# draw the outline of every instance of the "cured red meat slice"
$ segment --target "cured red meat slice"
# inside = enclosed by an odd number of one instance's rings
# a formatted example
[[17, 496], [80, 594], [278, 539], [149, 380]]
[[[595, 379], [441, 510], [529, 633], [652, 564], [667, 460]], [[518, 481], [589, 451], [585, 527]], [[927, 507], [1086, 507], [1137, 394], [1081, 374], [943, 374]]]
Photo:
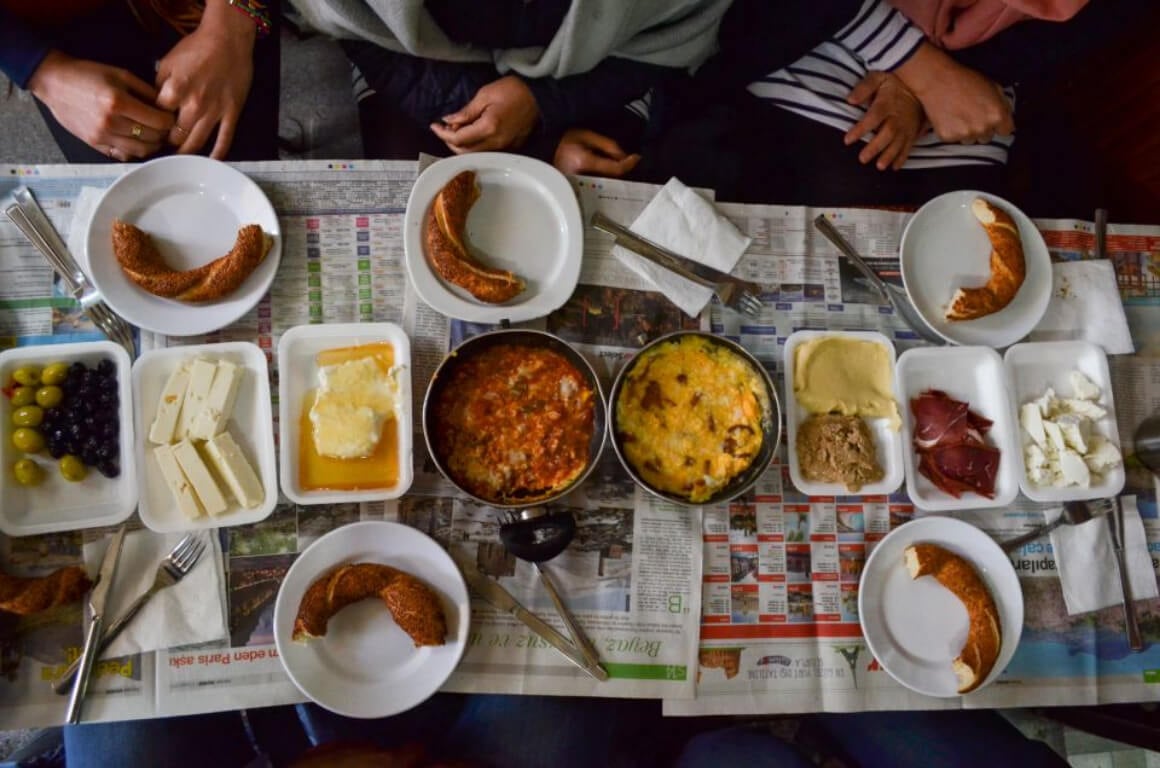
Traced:
[[984, 437], [994, 423], [971, 411], [968, 403], [956, 400], [942, 391], [932, 389], [909, 401], [915, 424], [913, 442], [919, 461], [919, 471], [940, 489], [956, 498], [967, 492], [972, 491], [988, 498], [994, 498], [994, 483], [998, 468], [999, 451], [985, 443]]
[[993, 447], [962, 443], [957, 445], [937, 446], [929, 452], [933, 464], [944, 477], [966, 485], [975, 492], [988, 498], [994, 498], [994, 484], [998, 468], [1000, 451]]

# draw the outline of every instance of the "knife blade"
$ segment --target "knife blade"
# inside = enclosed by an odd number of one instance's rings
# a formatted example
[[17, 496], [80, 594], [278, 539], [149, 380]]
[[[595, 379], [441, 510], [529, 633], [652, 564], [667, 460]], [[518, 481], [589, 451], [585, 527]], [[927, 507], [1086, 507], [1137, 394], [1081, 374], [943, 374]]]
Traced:
[[1117, 569], [1121, 586], [1125, 616], [1126, 633], [1130, 649], [1138, 652], [1143, 650], [1144, 646], [1137, 619], [1125, 554], [1124, 543], [1125, 537], [1123, 513], [1122, 507], [1118, 498], [1113, 498], [1112, 503], [1112, 511], [1107, 520], [1111, 540], [1117, 563]]
[[468, 584], [477, 594], [494, 607], [515, 617], [589, 675], [601, 681], [608, 680], [608, 673], [601, 665], [590, 660], [566, 637], [523, 606], [497, 581], [473, 567], [461, 564], [461, 569]]
[[105, 552], [98, 572], [96, 584], [90, 592], [88, 603], [91, 614], [76, 680], [69, 701], [66, 722], [71, 725], [79, 722], [84, 698], [100, 642], [106, 602], [114, 580], [128, 524], [122, 524], [111, 540]]

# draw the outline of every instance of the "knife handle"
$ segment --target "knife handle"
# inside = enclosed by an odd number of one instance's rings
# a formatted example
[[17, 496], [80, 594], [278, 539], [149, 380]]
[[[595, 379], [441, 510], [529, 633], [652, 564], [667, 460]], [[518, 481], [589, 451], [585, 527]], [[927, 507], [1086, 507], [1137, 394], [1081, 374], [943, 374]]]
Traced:
[[[107, 630], [102, 637], [97, 652], [98, 659], [124, 628], [135, 616], [156, 590], [148, 590], [138, 597], [129, 607]], [[52, 686], [55, 692], [62, 695], [69, 692], [73, 680], [80, 666], [81, 658], [77, 658], [65, 672]]]
[[878, 292], [884, 302], [889, 302], [890, 298], [885, 283], [869, 266], [849, 242], [824, 214], [819, 214], [814, 221], [814, 226], [864, 275], [868, 279]]
[[79, 722], [82, 708], [83, 700], [87, 690], [89, 680], [97, 655], [98, 640], [101, 635], [102, 617], [96, 614], [91, 620], [87, 631], [83, 650], [77, 674], [77, 682], [73, 687], [68, 706], [66, 724], [74, 725]]
[[1123, 547], [1117, 546], [1115, 550], [1117, 561], [1117, 569], [1119, 576], [1123, 598], [1123, 605], [1125, 616], [1126, 632], [1129, 646], [1132, 651], [1140, 652], [1145, 648], [1138, 624]]

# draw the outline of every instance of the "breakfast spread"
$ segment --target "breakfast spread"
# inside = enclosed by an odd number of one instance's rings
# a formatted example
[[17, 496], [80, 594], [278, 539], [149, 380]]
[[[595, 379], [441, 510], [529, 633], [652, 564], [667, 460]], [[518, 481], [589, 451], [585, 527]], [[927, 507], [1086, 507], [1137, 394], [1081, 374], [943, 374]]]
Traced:
[[245, 368], [226, 359], [214, 360], [198, 357], [181, 361], [169, 375], [162, 389], [148, 434], [149, 441], [155, 445], [151, 453], [177, 507], [190, 519], [223, 516], [231, 507], [226, 491], [240, 508], [251, 509], [260, 505], [265, 495], [261, 481], [228, 428], [245, 374]]
[[1073, 397], [1059, 397], [1051, 387], [1039, 397], [1020, 406], [1019, 421], [1024, 440], [1023, 454], [1027, 480], [1038, 486], [1087, 488], [1102, 481], [1101, 475], [1121, 465], [1122, 458], [1118, 447], [1094, 431], [1094, 424], [1107, 416], [1107, 411], [1098, 404], [1102, 391], [1080, 371], [1074, 370], [1068, 375]]
[[548, 348], [510, 344], [498, 344], [447, 367], [447, 378], [431, 408], [432, 422], [429, 435], [433, 449], [452, 481], [468, 492], [487, 501], [502, 503], [530, 501], [550, 496], [570, 485], [588, 466], [589, 448], [595, 429], [596, 391], [576, 365], [561, 353]]
[[840, 335], [826, 335], [815, 337], [801, 343], [794, 350], [793, 392], [798, 403], [808, 414], [835, 413], [866, 418], [886, 418], [891, 430], [898, 431], [901, 421], [893, 390], [893, 370], [889, 349], [880, 342]]
[[112, 243], [114, 255], [123, 272], [132, 282], [153, 295], [191, 303], [214, 301], [230, 296], [262, 263], [274, 241], [255, 223], [240, 228], [234, 245], [227, 254], [200, 267], [183, 271], [175, 270], [167, 265], [149, 235], [137, 227], [118, 219], [113, 222]]
[[987, 586], [973, 566], [960, 556], [940, 546], [929, 543], [917, 543], [906, 548], [904, 555], [905, 563], [912, 580], [928, 575], [932, 576], [955, 595], [967, 609], [969, 624], [967, 638], [957, 657], [951, 663], [958, 681], [958, 693], [968, 693], [983, 683], [996, 663], [1002, 644], [1002, 629], [997, 607], [993, 597]]
[[770, 417], [770, 403], [764, 382], [751, 363], [727, 347], [698, 335], [685, 335], [643, 351], [626, 374], [615, 405], [615, 429], [627, 461], [648, 485], [698, 504], [749, 468], [762, 448], [766, 422]]
[[59, 473], [66, 481], [79, 482], [87, 478], [89, 466], [95, 468], [108, 479], [120, 475], [119, 386], [115, 362], [106, 358], [91, 368], [81, 362], [54, 362], [44, 366], [28, 364], [18, 367], [2, 392], [9, 398], [11, 431], [9, 438], [12, 448], [25, 455], [13, 464], [12, 471], [17, 484], [36, 487], [46, 479], [45, 469], [34, 456], [46, 450], [50, 457], [58, 462]]
[[918, 470], [941, 490], [956, 498], [967, 492], [973, 492], [992, 499], [995, 494], [995, 481], [999, 466], [1000, 452], [996, 447], [987, 444], [984, 439], [993, 423], [970, 410], [969, 404], [952, 398], [943, 391], [928, 389], [909, 401], [914, 421], [913, 446], [919, 459]]
[[843, 483], [851, 494], [859, 491], [864, 485], [881, 481], [886, 474], [878, 462], [874, 438], [864, 420], [858, 417], [838, 414], [812, 415], [799, 425], [796, 438], [796, 451], [802, 475], [807, 481], [825, 483]]
[[316, 356], [318, 387], [304, 398], [300, 420], [299, 448], [299, 482], [303, 489], [360, 490], [393, 486], [398, 479], [397, 416], [401, 403], [394, 367], [394, 349], [388, 341], [324, 350]]
[[26, 616], [35, 614], [78, 601], [86, 594], [91, 584], [83, 568], [76, 566], [67, 566], [56, 570], [45, 576], [31, 578], [19, 577], [0, 572], [0, 611]]
[[982, 286], [970, 288], [958, 288], [952, 298], [945, 313], [946, 319], [950, 321], [964, 321], [976, 319], [998, 312], [1011, 302], [1024, 282], [1026, 271], [1023, 247], [1017, 224], [1008, 212], [982, 198], [977, 198], [972, 202], [971, 211], [985, 230], [991, 243], [989, 280]]
[[426, 255], [431, 266], [442, 279], [462, 288], [481, 301], [498, 304], [508, 301], [525, 290], [525, 281], [511, 272], [487, 267], [471, 254], [466, 236], [466, 224], [469, 211], [479, 196], [475, 172], [468, 170], [460, 173], [450, 180], [437, 194], [432, 202], [424, 220], [424, 239]]
[[351, 604], [376, 596], [384, 602], [393, 619], [412, 640], [415, 647], [444, 645], [447, 629], [441, 600], [431, 588], [410, 574], [386, 565], [371, 563], [356, 563], [338, 567], [313, 582], [302, 597], [293, 626], [292, 639], [298, 643], [326, 636], [328, 622], [335, 614]]

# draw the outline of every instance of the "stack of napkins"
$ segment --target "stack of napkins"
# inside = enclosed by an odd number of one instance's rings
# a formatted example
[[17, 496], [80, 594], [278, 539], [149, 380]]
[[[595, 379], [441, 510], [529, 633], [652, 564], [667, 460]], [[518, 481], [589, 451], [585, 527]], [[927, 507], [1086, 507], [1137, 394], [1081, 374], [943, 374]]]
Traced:
[[1112, 263], [1107, 259], [1064, 262], [1053, 264], [1053, 278], [1052, 295], [1044, 316], [1028, 337], [1033, 341], [1084, 340], [1103, 347], [1108, 354], [1132, 354], [1134, 348]]
[[[658, 193], [629, 228], [632, 232], [677, 254], [727, 273], [731, 271], [752, 240], [744, 235], [707, 200], [674, 177]], [[614, 255], [637, 274], [655, 284], [656, 288], [687, 314], [697, 317], [713, 296], [711, 290], [681, 277], [617, 245], [613, 250]]]
[[[1122, 592], [1109, 528], [1110, 520], [1104, 515], [1077, 526], [1061, 526], [1050, 534], [1068, 614], [1086, 613], [1122, 603]], [[1158, 594], [1157, 581], [1135, 497], [1127, 496], [1120, 499], [1124, 520], [1124, 552], [1133, 598], [1137, 601], [1155, 598]], [[1054, 520], [1062, 511], [1057, 509], [1045, 512], [1048, 522]]]
[[[151, 598], [112, 643], [102, 657], [109, 658], [156, 650], [221, 640], [227, 636], [222, 555], [216, 531], [204, 531], [196, 534], [204, 540], [206, 546], [198, 562], [186, 576], [174, 586], [160, 590]], [[129, 605], [152, 585], [158, 566], [185, 534], [159, 534], [144, 529], [126, 535], [106, 608], [104, 620], [106, 628], [119, 618]], [[90, 575], [95, 577], [111, 536], [84, 545], [84, 559]]]

